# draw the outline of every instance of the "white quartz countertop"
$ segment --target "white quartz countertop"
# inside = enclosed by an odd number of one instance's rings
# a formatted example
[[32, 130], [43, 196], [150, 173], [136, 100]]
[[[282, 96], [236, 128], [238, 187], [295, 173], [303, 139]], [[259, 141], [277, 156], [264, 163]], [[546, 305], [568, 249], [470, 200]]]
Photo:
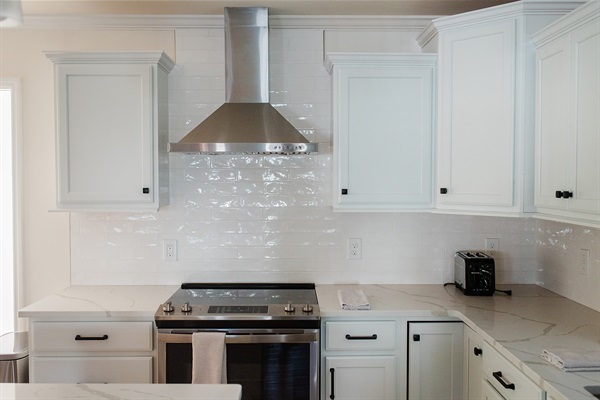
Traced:
[[99, 399], [122, 400], [217, 400], [241, 400], [241, 386], [236, 384], [226, 385], [184, 384], [50, 384], [0, 384], [0, 400], [27, 400], [31, 399], [54, 400], [95, 400]]
[[[543, 349], [567, 348], [596, 350], [600, 349], [600, 313], [540, 287], [533, 285], [504, 285], [498, 289], [512, 289], [512, 296], [498, 294], [491, 296], [466, 296], [453, 286], [431, 285], [318, 285], [317, 290], [321, 317], [350, 318], [354, 317], [367, 318], [405, 317], [409, 318], [434, 317], [451, 317], [460, 319], [474, 330], [548, 393], [553, 399], [595, 399], [583, 386], [600, 385], [600, 372], [563, 372], [540, 358]], [[338, 289], [362, 289], [370, 302], [371, 311], [354, 311], [342, 310], [337, 295]]]
[[[460, 319], [473, 329], [556, 400], [565, 399], [595, 399], [583, 386], [600, 385], [600, 372], [563, 372], [540, 358], [541, 350], [562, 347], [578, 349], [600, 349], [600, 313], [535, 285], [506, 285], [498, 288], [512, 290], [514, 295], [497, 294], [493, 296], [465, 296], [453, 286], [431, 285], [316, 285], [321, 317], [350, 318], [432, 317]], [[46, 319], [63, 319], [78, 318], [91, 319], [104, 318], [118, 320], [152, 320], [158, 307], [174, 293], [179, 286], [73, 286], [36, 302], [20, 310], [19, 317]], [[336, 291], [343, 288], [362, 289], [369, 299], [372, 309], [368, 311], [349, 311], [341, 310]]]
[[18, 317], [35, 318], [119, 318], [131, 320], [139, 319], [146, 320], [153, 320], [154, 314], [160, 305], [168, 299], [179, 287], [167, 285], [163, 286], [124, 285], [88, 286], [72, 286], [42, 299], [18, 311]]

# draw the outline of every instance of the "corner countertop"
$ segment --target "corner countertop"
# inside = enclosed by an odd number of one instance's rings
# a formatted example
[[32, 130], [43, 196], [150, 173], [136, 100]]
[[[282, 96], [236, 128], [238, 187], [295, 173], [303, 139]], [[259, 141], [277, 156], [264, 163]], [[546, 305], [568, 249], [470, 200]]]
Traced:
[[[595, 399], [583, 386], [600, 385], [600, 372], [563, 372], [540, 358], [542, 350], [562, 347], [589, 350], [600, 348], [600, 313], [559, 295], [535, 285], [501, 285], [500, 289], [512, 289], [512, 296], [498, 294], [491, 296], [466, 296], [453, 286], [431, 285], [318, 285], [317, 290], [321, 317], [359, 318], [414, 317], [456, 318], [461, 320], [481, 336], [543, 389], [554, 399]], [[337, 294], [338, 289], [362, 289], [369, 300], [371, 311], [353, 311], [341, 310]]]
[[[321, 317], [350, 318], [391, 318], [395, 317], [434, 318], [457, 318], [469, 326], [551, 396], [554, 400], [581, 399], [596, 399], [583, 388], [589, 385], [600, 385], [600, 372], [563, 372], [540, 358], [542, 350], [560, 347], [596, 350], [600, 347], [600, 313], [559, 295], [535, 285], [500, 285], [498, 289], [512, 289], [513, 295], [498, 294], [493, 296], [465, 296], [453, 286], [431, 285], [316, 285]], [[157, 308], [173, 294], [179, 286], [72, 286], [19, 310], [19, 317], [44, 319], [67, 320], [74, 318], [121, 320], [143, 320], [152, 321]], [[336, 291], [343, 288], [363, 289], [373, 309], [367, 311], [341, 311]]]
[[210, 385], [200, 384], [196, 385], [182, 384], [58, 384], [0, 384], [0, 400], [28, 400], [32, 399], [51, 400], [61, 400], [66, 399], [89, 400], [111, 399], [116, 400], [230, 400], [241, 400], [241, 386], [236, 384], [228, 385]]

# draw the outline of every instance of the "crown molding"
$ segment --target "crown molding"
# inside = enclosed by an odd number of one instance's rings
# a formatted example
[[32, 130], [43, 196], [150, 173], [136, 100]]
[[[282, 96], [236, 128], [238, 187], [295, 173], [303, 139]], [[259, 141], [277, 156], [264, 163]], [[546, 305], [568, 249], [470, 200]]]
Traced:
[[[223, 28], [224, 23], [223, 15], [121, 15], [26, 15], [21, 29], [104, 29], [151, 30], [165, 30], [195, 28]], [[411, 31], [424, 29], [436, 16], [290, 16], [278, 15], [269, 17], [269, 25], [271, 29], [355, 29], [398, 30]]]

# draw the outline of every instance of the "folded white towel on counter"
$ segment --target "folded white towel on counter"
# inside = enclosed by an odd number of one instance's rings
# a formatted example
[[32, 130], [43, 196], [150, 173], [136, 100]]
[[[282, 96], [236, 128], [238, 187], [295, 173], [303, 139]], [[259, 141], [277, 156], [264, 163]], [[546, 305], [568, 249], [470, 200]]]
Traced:
[[582, 350], [564, 349], [543, 350], [541, 357], [563, 371], [569, 372], [584, 371], [593, 371], [600, 370], [600, 350]]
[[227, 384], [226, 356], [225, 333], [221, 332], [201, 332], [192, 334], [192, 384]]
[[362, 290], [346, 289], [341, 289], [337, 291], [337, 292], [341, 307], [344, 310], [369, 310], [371, 309], [370, 305], [366, 296]]

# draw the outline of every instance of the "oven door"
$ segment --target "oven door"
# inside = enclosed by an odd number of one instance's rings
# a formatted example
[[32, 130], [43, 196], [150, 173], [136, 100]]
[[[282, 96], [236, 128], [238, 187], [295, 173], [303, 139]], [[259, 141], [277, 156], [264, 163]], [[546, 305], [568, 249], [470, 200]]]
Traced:
[[196, 329], [158, 329], [158, 383], [191, 383], [192, 371], [192, 333], [207, 331], [225, 331], [227, 352], [227, 383], [239, 383], [242, 387], [242, 400], [317, 400], [319, 389], [318, 376], [319, 354], [319, 329], [229, 329], [225, 330], [213, 329], [208, 330]]

